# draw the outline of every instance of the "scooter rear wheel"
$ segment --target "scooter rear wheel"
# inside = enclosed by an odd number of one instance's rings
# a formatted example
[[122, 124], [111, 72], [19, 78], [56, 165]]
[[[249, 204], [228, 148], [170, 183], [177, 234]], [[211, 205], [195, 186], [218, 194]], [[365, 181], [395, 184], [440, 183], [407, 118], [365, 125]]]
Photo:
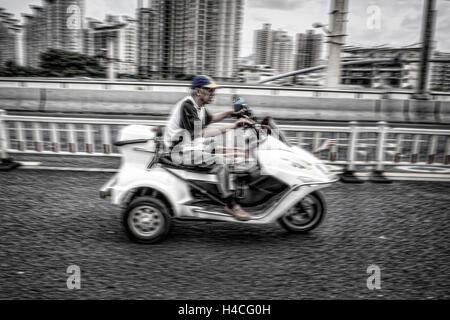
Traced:
[[293, 207], [282, 217], [279, 220], [280, 225], [288, 231], [295, 233], [306, 233], [318, 227], [324, 219], [326, 212], [326, 205], [323, 197], [320, 192], [315, 192], [308, 195], [300, 201]]
[[122, 222], [125, 229], [126, 233], [130, 239], [136, 242], [151, 244], [163, 240], [167, 235], [170, 229], [171, 223], [171, 219], [163, 202], [158, 199], [150, 197], [139, 197], [132, 201], [122, 215]]

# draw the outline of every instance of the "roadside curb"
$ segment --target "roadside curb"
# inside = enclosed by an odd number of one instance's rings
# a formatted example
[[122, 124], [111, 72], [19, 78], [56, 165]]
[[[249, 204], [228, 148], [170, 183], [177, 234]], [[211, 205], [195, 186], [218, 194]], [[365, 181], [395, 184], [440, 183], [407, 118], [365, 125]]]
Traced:
[[[388, 183], [399, 181], [412, 181], [435, 182], [450, 182], [450, 174], [418, 173], [406, 172], [408, 173], [398, 172], [389, 172], [383, 171], [383, 178], [389, 181]], [[71, 172], [83, 172], [106, 173], [115, 173], [119, 172], [119, 169], [109, 168], [94, 168], [72, 167], [59, 167], [35, 165], [27, 165], [26, 163], [22, 163], [18, 169], [32, 171], [34, 170], [39, 171], [48, 171]], [[354, 171], [350, 177], [358, 180], [358, 183], [363, 183], [367, 182], [380, 183], [377, 181], [373, 181], [373, 173], [369, 172], [360, 172]], [[341, 179], [340, 181], [344, 183], [349, 183], [348, 181], [344, 181]], [[383, 183], [387, 183], [384, 180]]]
[[12, 160], [11, 158], [7, 159], [1, 159], [0, 164], [0, 171], [10, 171], [17, 168], [21, 166], [21, 164]]
[[32, 166], [24, 165], [19, 168], [19, 169], [23, 170], [27, 170], [48, 171], [52, 171], [73, 172], [89, 172], [108, 173], [116, 173], [120, 170], [116, 169], [100, 168], [87, 168], [65, 167], [61, 167], [39, 166]]

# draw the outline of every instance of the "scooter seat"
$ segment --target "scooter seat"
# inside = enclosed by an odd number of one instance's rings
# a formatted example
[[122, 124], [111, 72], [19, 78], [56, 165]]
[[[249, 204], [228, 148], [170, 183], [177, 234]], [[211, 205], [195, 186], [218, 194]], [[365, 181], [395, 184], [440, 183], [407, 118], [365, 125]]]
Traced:
[[197, 165], [193, 166], [189, 165], [183, 165], [172, 162], [170, 156], [163, 156], [159, 158], [159, 163], [165, 166], [165, 167], [183, 170], [193, 172], [201, 172], [205, 173], [206, 172], [210, 172], [213, 168], [213, 166], [209, 165]]

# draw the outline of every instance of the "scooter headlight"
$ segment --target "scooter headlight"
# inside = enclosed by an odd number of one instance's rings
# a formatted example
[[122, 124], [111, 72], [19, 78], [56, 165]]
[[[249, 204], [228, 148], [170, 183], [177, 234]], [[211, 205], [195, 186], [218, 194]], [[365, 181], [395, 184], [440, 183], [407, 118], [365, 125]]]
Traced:
[[332, 172], [329, 168], [329, 167], [323, 164], [316, 164], [317, 169], [326, 176], [329, 178], [327, 179], [333, 180], [337, 179], [337, 175]]

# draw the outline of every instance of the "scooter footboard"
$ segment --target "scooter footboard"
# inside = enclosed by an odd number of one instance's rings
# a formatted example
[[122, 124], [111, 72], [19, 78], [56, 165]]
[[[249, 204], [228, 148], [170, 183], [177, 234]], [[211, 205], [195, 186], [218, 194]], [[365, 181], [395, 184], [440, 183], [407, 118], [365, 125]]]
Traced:
[[323, 185], [317, 186], [303, 185], [305, 186], [295, 186], [289, 190], [287, 194], [281, 199], [271, 207], [264, 212], [261, 216], [252, 218], [252, 223], [259, 224], [266, 224], [275, 222], [283, 216], [288, 211], [307, 195], [325, 187], [327, 187]]

